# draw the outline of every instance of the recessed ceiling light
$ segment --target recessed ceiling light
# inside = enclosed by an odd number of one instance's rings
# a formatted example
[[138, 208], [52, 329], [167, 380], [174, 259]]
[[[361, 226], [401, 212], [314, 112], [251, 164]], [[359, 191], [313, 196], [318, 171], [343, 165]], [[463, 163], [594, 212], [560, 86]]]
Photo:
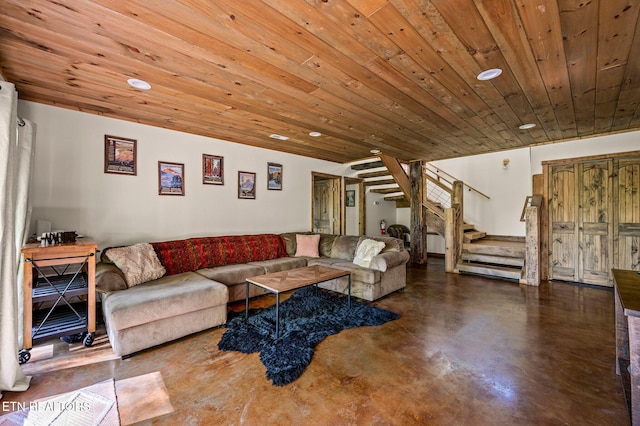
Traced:
[[524, 130], [530, 129], [536, 127], [536, 124], [532, 123], [526, 123], [528, 124], [523, 124], [519, 126], [519, 129]]
[[137, 79], [132, 78], [127, 80], [127, 83], [131, 86], [137, 89], [144, 90], [149, 90], [151, 87], [151, 85], [145, 81], [138, 79]]
[[502, 70], [498, 68], [494, 68], [496, 69], [492, 69], [486, 70], [477, 75], [477, 79], [483, 81], [490, 80], [495, 78], [502, 74]]
[[289, 139], [289, 137], [277, 134], [271, 134], [269, 137], [271, 138], [285, 141]]
[[318, 137], [322, 135], [321, 133], [316, 131], [313, 131], [309, 133], [309, 136], [314, 137]]
[[379, 154], [382, 152], [378, 149], [372, 149], [369, 151], [373, 154]]

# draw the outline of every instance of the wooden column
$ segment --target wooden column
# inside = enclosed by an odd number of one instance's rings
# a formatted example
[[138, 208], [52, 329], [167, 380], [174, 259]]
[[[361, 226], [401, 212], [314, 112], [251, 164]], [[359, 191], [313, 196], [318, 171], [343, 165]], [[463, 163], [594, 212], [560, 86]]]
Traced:
[[462, 226], [463, 222], [462, 215], [462, 210], [459, 204], [452, 204], [452, 207], [445, 209], [445, 271], [450, 273], [457, 272], [457, 268], [458, 260], [460, 256], [462, 247]]
[[423, 161], [414, 161], [410, 163], [410, 183], [411, 219], [411, 263], [425, 264], [427, 260], [427, 231], [425, 207], [423, 205], [425, 186], [425, 181], [423, 177], [423, 171], [424, 165]]
[[540, 253], [539, 249], [540, 245], [540, 215], [539, 208], [535, 206], [531, 206], [526, 208], [525, 216], [526, 220], [525, 255], [525, 284], [529, 285], [538, 286], [540, 283], [540, 276], [539, 272], [540, 264]]

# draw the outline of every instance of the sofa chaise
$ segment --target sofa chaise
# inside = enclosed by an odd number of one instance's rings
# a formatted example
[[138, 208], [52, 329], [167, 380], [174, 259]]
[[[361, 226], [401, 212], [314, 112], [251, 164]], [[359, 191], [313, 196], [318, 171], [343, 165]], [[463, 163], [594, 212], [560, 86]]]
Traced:
[[[96, 269], [96, 286], [109, 338], [115, 353], [122, 357], [199, 331], [225, 324], [227, 312], [227, 303], [245, 299], [246, 279], [253, 276], [317, 264], [350, 271], [352, 276], [352, 296], [372, 301], [406, 286], [406, 264], [409, 258], [401, 240], [389, 237], [373, 238], [380, 243], [381, 252], [371, 258], [367, 268], [353, 263], [357, 249], [368, 237], [319, 234], [318, 251], [317, 256], [296, 256], [298, 235], [311, 235], [311, 233], [286, 233], [192, 238], [181, 240], [141, 244], [153, 262], [154, 273], [145, 277], [131, 277], [132, 273], [126, 266], [133, 257], [136, 264], [147, 264], [147, 259], [127, 251], [135, 246], [104, 249]], [[321, 287], [347, 294], [347, 279], [343, 278], [321, 283]], [[250, 298], [265, 293], [256, 286], [250, 286]]]

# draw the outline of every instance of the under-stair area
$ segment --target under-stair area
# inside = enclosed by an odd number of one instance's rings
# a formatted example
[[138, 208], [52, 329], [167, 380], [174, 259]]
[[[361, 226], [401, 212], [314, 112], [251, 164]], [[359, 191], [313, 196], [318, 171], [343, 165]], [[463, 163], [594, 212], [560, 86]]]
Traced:
[[[471, 224], [463, 221], [459, 226], [459, 241], [455, 250], [455, 260], [450, 272], [474, 274], [524, 283], [526, 279], [525, 265], [526, 253], [525, 237], [495, 236], [488, 235]], [[446, 211], [454, 205], [463, 215], [462, 202], [462, 187], [470, 191], [474, 191], [490, 200], [487, 195], [459, 181], [445, 172], [427, 163], [423, 171], [424, 194], [423, 201], [429, 234], [437, 234], [446, 239], [447, 226], [455, 226], [447, 223]], [[409, 168], [407, 164], [402, 164], [393, 159], [381, 157], [367, 162], [352, 165], [351, 168], [360, 172], [357, 177], [364, 180], [365, 187], [371, 192], [384, 194], [384, 200], [395, 202], [397, 207], [410, 207], [410, 196], [398, 182], [398, 178], [408, 180]], [[394, 171], [389, 170], [390, 163]]]

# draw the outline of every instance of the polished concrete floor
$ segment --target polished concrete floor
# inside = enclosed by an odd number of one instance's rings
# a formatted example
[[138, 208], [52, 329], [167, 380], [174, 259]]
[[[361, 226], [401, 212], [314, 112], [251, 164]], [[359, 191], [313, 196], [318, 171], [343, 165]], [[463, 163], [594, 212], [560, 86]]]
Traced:
[[[319, 343], [310, 366], [298, 380], [284, 387], [272, 386], [257, 355], [218, 351], [217, 344], [225, 329], [212, 329], [138, 354], [124, 361], [115, 357], [104, 334], [98, 336], [92, 348], [58, 342], [34, 348], [31, 360], [22, 368], [33, 377], [30, 389], [23, 393], [4, 393], [3, 402], [16, 401], [26, 402], [115, 378], [122, 424], [197, 425], [224, 424], [398, 425], [421, 424], [448, 425], [626, 425], [629, 421], [621, 383], [615, 372], [614, 291], [556, 282], [545, 282], [538, 288], [522, 286], [515, 283], [465, 275], [444, 274], [443, 259], [431, 258], [427, 266], [408, 268], [408, 288], [377, 301], [374, 305], [399, 313], [401, 319], [378, 326], [346, 330]], [[254, 307], [274, 303], [270, 295], [253, 300]], [[242, 303], [231, 308], [243, 309]]]

